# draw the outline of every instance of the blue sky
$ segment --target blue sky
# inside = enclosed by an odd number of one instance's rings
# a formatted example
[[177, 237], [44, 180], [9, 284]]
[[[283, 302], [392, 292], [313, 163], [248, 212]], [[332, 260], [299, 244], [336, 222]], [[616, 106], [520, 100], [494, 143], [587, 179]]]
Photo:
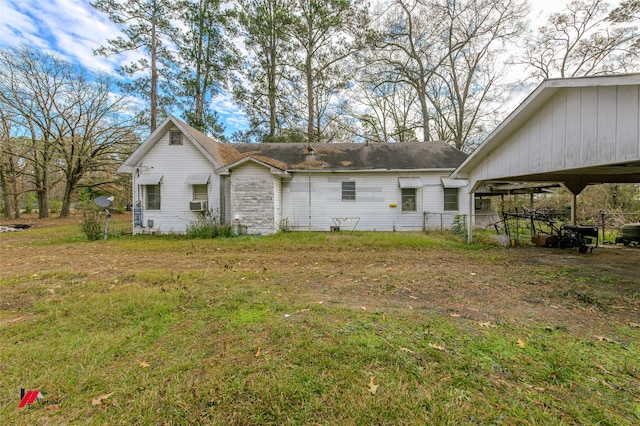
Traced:
[[[72, 62], [80, 64], [90, 70], [113, 73], [120, 65], [125, 65], [136, 59], [136, 53], [132, 52], [107, 58], [93, 55], [93, 50], [105, 44], [108, 39], [117, 37], [120, 33], [118, 27], [111, 23], [105, 15], [93, 9], [89, 0], [0, 0], [0, 46], [5, 47], [25, 44], [40, 50], [56, 54]], [[219, 95], [213, 101], [213, 107], [220, 114], [228, 135], [239, 129], [247, 128], [247, 118], [228, 95]]]
[[[89, 0], [0, 0], [0, 46], [5, 47], [26, 44], [43, 51], [53, 52], [72, 62], [78, 63], [90, 70], [111, 72], [119, 66], [129, 63], [136, 58], [136, 53], [132, 52], [108, 58], [93, 56], [93, 50], [106, 43], [107, 39], [118, 37], [120, 30], [108, 20], [107, 16], [93, 9]], [[239, 129], [244, 129], [247, 125], [246, 118], [243, 113], [228, 95], [220, 95], [213, 100], [213, 108], [220, 114], [228, 135]], [[532, 8], [531, 17], [534, 27], [544, 21], [548, 13], [561, 10], [570, 0], [530, 0]]]

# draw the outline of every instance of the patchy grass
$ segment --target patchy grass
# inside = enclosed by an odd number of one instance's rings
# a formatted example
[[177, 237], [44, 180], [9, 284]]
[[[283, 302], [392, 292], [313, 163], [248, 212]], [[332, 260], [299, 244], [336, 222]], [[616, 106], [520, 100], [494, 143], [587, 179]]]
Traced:
[[[466, 247], [458, 238], [443, 234], [363, 233], [287, 233], [274, 236], [192, 241], [171, 237], [129, 236], [97, 242], [76, 241], [78, 228], [38, 229], [2, 236], [2, 248], [0, 339], [0, 420], [2, 424], [417, 424], [637, 424], [640, 420], [640, 344], [638, 283], [629, 276], [636, 272], [567, 265], [566, 257], [551, 265], [547, 252]], [[42, 390], [45, 399], [26, 409], [18, 410], [20, 387]], [[636, 252], [628, 251], [634, 265]]]

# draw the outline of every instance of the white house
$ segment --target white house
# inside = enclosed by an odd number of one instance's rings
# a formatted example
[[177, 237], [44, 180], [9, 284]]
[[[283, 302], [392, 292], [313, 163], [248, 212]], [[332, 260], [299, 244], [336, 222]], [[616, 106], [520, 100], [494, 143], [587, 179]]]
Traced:
[[181, 233], [205, 211], [212, 211], [224, 223], [242, 226], [248, 233], [269, 234], [284, 229], [295, 230], [328, 231], [334, 229], [400, 231], [450, 227], [456, 216], [468, 211], [468, 198], [462, 195], [466, 180], [448, 180], [449, 174], [467, 158], [465, 154], [445, 142], [378, 144], [315, 144], [311, 146], [305, 143], [225, 144], [208, 137], [171, 115], [160, 125], [120, 167], [119, 172], [132, 173], [134, 233]]

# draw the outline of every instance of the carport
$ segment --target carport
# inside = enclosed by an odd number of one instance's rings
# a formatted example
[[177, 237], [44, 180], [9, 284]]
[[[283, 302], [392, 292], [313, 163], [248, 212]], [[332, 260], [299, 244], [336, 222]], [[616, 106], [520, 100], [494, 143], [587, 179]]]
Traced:
[[504, 185], [538, 188], [559, 183], [573, 194], [571, 221], [575, 224], [575, 209], [576, 197], [587, 185], [606, 183], [640, 183], [640, 74], [606, 76], [554, 79], [543, 81], [488, 137], [452, 174], [451, 178], [468, 179], [469, 205], [468, 237], [471, 242], [475, 208], [474, 204], [475, 194], [480, 188]]

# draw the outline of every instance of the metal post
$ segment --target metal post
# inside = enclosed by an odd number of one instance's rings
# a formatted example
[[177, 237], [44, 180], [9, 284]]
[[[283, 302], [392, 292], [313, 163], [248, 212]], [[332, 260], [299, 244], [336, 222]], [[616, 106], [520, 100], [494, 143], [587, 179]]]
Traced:
[[108, 225], [109, 217], [111, 216], [109, 211], [106, 207], [105, 210], [105, 217], [106, 215], [105, 223], [104, 236], [104, 240], [107, 240], [108, 232]]
[[311, 231], [311, 181], [311, 173], [309, 168], [308, 175], [308, 229], [310, 233]]
[[472, 244], [473, 234], [473, 222], [474, 220], [473, 215], [475, 215], [475, 193], [470, 191], [469, 195], [468, 210], [469, 216], [469, 221], [467, 225], [467, 242]]

